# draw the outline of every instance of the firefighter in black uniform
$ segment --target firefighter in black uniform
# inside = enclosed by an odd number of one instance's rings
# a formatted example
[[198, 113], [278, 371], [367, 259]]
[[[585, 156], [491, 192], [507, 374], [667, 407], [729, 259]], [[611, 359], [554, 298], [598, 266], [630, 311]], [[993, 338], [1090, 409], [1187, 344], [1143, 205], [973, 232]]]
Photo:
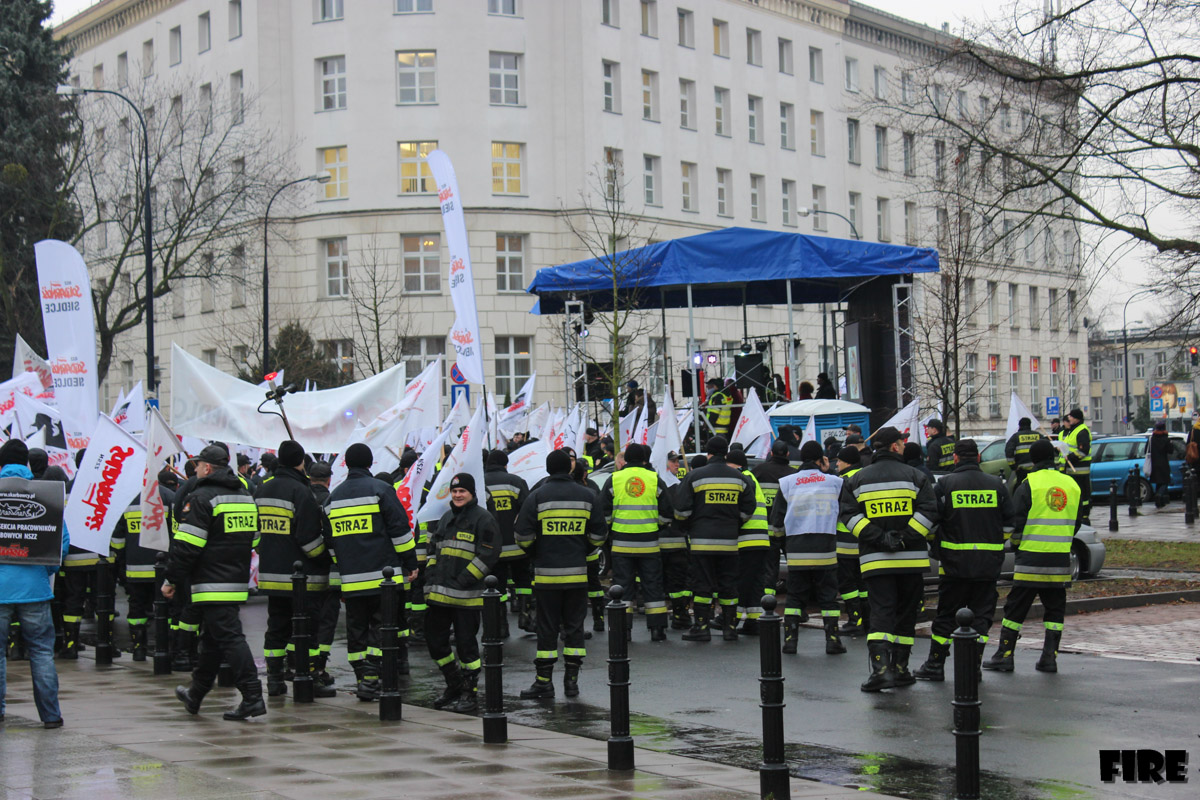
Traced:
[[[426, 570], [426, 639], [429, 653], [443, 673], [447, 686], [442, 695], [434, 701], [435, 708], [442, 708], [457, 700], [452, 710], [462, 713], [474, 713], [477, 709], [477, 686], [481, 663], [477, 638], [482, 608], [483, 579], [494, 567], [500, 556], [502, 536], [495, 519], [477, 500], [475, 480], [469, 473], [457, 473], [450, 482], [451, 506], [435, 525], [431, 525]], [[453, 631], [457, 662], [450, 642]]]
[[752, 516], [756, 507], [755, 491], [750, 479], [724, 461], [729, 446], [724, 436], [712, 436], [705, 447], [709, 458], [705, 466], [690, 471], [679, 486], [674, 513], [689, 533], [689, 577], [693, 594], [694, 626], [683, 638], [689, 641], [711, 641], [712, 600], [718, 596], [722, 612], [723, 639], [737, 640], [736, 624], [738, 569], [738, 539], [741, 525]]
[[[670, 522], [673, 516], [669, 499], [659, 475], [647, 464], [651, 448], [632, 442], [625, 449], [625, 467], [615, 473], [601, 494], [601, 506], [604, 518], [609, 527], [613, 583], [631, 590], [638, 581], [652, 641], [666, 641], [667, 610], [660, 557], [659, 532], [660, 526]], [[633, 614], [634, 606], [630, 603], [629, 612]]]
[[951, 471], [954, 467], [954, 437], [946, 435], [944, 422], [937, 419], [931, 419], [926, 425], [926, 434], [928, 438], [926, 457], [926, 465], [931, 472], [944, 473]]
[[1024, 480], [1032, 468], [1033, 463], [1029, 453], [1030, 448], [1033, 443], [1044, 437], [1040, 433], [1033, 431], [1031, 427], [1032, 423], [1031, 419], [1022, 417], [1018, 422], [1018, 429], [1008, 440], [1005, 447], [1005, 455], [1012, 473], [1014, 487]]
[[[330, 566], [329, 587], [327, 591], [321, 594], [321, 605], [316, 612], [319, 655], [314, 670], [314, 675], [321, 684], [333, 687], [335, 680], [327, 671], [327, 665], [341, 610], [340, 578]], [[317, 460], [308, 469], [311, 490], [318, 506], [323, 510], [330, 495], [329, 485], [332, 475], [332, 469], [328, 462]]]
[[[200, 624], [200, 614], [190, 603], [190, 593], [186, 580], [181, 584], [176, 584], [170, 603], [171, 625], [173, 644], [172, 671], [190, 672], [195, 666]], [[172, 507], [172, 543], [182, 517], [187, 499], [194, 490], [199, 479], [196, 474], [198, 459], [190, 458], [185, 463], [185, 480], [177, 492]]]
[[[273, 475], [263, 480], [255, 495], [260, 529], [258, 589], [268, 598], [267, 628], [264, 638], [268, 696], [279, 696], [287, 693], [288, 654], [292, 652], [292, 573], [296, 561], [305, 562], [307, 607], [318, 611], [322, 608], [329, 581], [328, 558], [324, 527], [329, 524], [310, 489], [308, 478], [303, 474], [304, 450], [298, 442], [287, 440], [281, 443], [277, 451], [277, 467]], [[317, 675], [324, 671], [319, 646], [310, 649], [310, 664]], [[334, 697], [337, 691], [317, 679], [314, 683], [314, 694], [319, 697]]]
[[979, 451], [974, 439], [966, 439], [956, 442], [954, 456], [956, 469], [935, 485], [940, 520], [933, 549], [940, 562], [937, 613], [932, 625], [930, 652], [926, 662], [912, 674], [919, 680], [944, 681], [944, 664], [950, 651], [951, 635], [956, 627], [955, 616], [959, 608], [968, 607], [975, 613], [973, 627], [978, 633], [976, 662], [981, 662], [998, 597], [996, 585], [1004, 561], [1004, 543], [1012, 533], [1013, 505], [1006, 485], [1001, 478], [983, 473], [979, 466]]
[[557, 657], [560, 630], [565, 634], [563, 652], [565, 667], [564, 692], [567, 697], [577, 696], [579, 674], [585, 654], [584, 625], [588, 610], [588, 555], [603, 543], [605, 534], [596, 492], [572, 480], [569, 455], [557, 449], [546, 456], [548, 478], [530, 492], [517, 519], [515, 533], [517, 543], [530, 554], [536, 610], [537, 650], [535, 661], [537, 676], [530, 688], [521, 692], [522, 698], [553, 698], [555, 694], [552, 678]]
[[242, 698], [240, 705], [222, 715], [228, 720], [242, 720], [267, 713], [252, 654], [242, 631], [238, 607], [248, 599], [251, 555], [258, 538], [257, 505], [229, 466], [229, 452], [218, 445], [207, 445], [198, 456], [195, 488], [186, 499], [180, 524], [171, 546], [162, 594], [169, 599], [174, 593], [174, 585], [186, 582], [190, 585], [190, 603], [201, 619], [202, 635], [199, 654], [190, 686], [176, 686], [175, 694], [190, 714], [197, 714], [204, 696], [211, 690], [223, 658], [230, 666]]
[[[496, 520], [502, 534], [502, 549], [493, 572], [499, 580], [503, 603], [508, 601], [510, 591], [518, 617], [518, 627], [523, 630], [531, 630], [533, 626], [529, 607], [532, 596], [532, 579], [527, 555], [514, 539], [514, 527], [517, 516], [529, 490], [526, 480], [507, 472], [508, 456], [504, 451], [497, 449], [489, 452], [484, 476], [487, 493], [487, 507]], [[507, 613], [502, 618], [502, 637], [509, 638], [509, 627]]]
[[873, 437], [875, 452], [872, 464], [846, 479], [841, 492], [841, 521], [860, 542], [860, 566], [870, 593], [870, 630], [868, 640], [871, 674], [860, 687], [866, 693], [915, 683], [908, 666], [923, 589], [923, 577], [929, 566], [927, 542], [937, 521], [937, 502], [930, 479], [922, 472], [901, 462], [905, 439], [895, 427], [883, 427]]
[[[685, 532], [672, 513], [670, 522], [659, 530], [659, 543], [663, 574], [663, 583], [670, 607], [671, 628], [677, 630], [688, 630], [693, 626], [689, 609], [691, 594], [688, 587], [688, 546]], [[672, 451], [667, 456], [667, 470], [681, 479], [687, 473], [681, 470], [681, 459], [679, 454]], [[680, 483], [665, 489], [673, 509]]]
[[128, 506], [114, 530], [112, 537], [115, 549], [118, 541], [121, 554], [118, 565], [123, 575], [125, 588], [128, 598], [127, 619], [131, 640], [132, 660], [145, 662], [147, 653], [147, 627], [153, 604], [155, 577], [155, 561], [159, 551], [142, 546], [141, 535], [142, 511], [138, 500]]
[[[836, 544], [838, 571], [838, 591], [846, 609], [847, 621], [839, 630], [840, 635], [856, 635], [869, 632], [869, 594], [861, 572], [858, 540], [839, 519], [837, 526]], [[836, 471], [841, 478], [848, 478], [861, 469], [861, 451], [853, 445], [845, 445], [837, 452]]]
[[[406, 583], [415, 577], [417, 566], [414, 541], [406, 514], [391, 486], [373, 477], [370, 470], [374, 455], [366, 444], [356, 443], [346, 449], [347, 478], [331, 494], [325, 510], [329, 523], [326, 533], [346, 610], [347, 656], [357, 679], [356, 694], [361, 701], [377, 700], [381, 657], [379, 630], [381, 619], [381, 584], [384, 566], [402, 569]], [[408, 670], [405, 618], [398, 623], [400, 673], [407, 674]]]
[[[788, 475], [794, 474], [797, 470], [790, 463], [790, 448], [786, 442], [778, 438], [772, 445], [769, 459], [755, 467], [751, 472], [758, 482], [766, 502], [766, 509], [770, 510], [778, 493], [780, 480]], [[767, 558], [766, 593], [774, 594], [779, 578], [779, 564], [784, 543], [782, 532], [771, 529], [771, 548]]]
[[751, 481], [755, 499], [755, 508], [750, 518], [743, 523], [739, 531], [738, 544], [738, 599], [737, 616], [742, 622], [741, 633], [748, 635], [758, 635], [758, 619], [763, 615], [761, 600], [769, 587], [774, 591], [774, 584], [768, 584], [768, 560], [771, 553], [771, 534], [767, 517], [769, 507], [765, 496], [757, 480], [748, 469], [748, 459], [740, 446], [730, 449], [726, 457], [726, 464], [735, 468]]

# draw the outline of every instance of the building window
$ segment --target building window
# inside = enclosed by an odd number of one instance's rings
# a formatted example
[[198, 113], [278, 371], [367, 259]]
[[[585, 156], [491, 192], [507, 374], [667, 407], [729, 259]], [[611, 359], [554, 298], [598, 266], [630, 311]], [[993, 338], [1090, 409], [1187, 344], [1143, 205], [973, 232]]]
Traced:
[[496, 336], [494, 349], [495, 355], [495, 376], [497, 397], [509, 399], [513, 398], [532, 373], [532, 336]]
[[177, 26], [169, 30], [169, 62], [170, 66], [175, 66], [181, 63], [182, 57], [182, 32], [181, 27]]
[[1058, 331], [1060, 327], [1059, 316], [1059, 292], [1057, 288], [1050, 288], [1048, 291], [1048, 310], [1050, 329], [1052, 331]]
[[765, 222], [765, 211], [764, 183], [765, 179], [762, 175], [750, 175], [750, 216], [753, 221]]
[[874, 95], [875, 99], [885, 100], [887, 96], [888, 84], [887, 72], [885, 68], [880, 66], [876, 66], [873, 71], [874, 91]]
[[809, 57], [809, 78], [810, 82], [821, 84], [823, 83], [823, 53], [822, 49], [814, 47], [809, 47], [808, 51]]
[[621, 149], [611, 148], [605, 148], [604, 152], [605, 170], [605, 189], [608, 199], [619, 199], [623, 188], [623, 158]]
[[523, 189], [523, 165], [524, 145], [520, 143], [506, 142], [492, 142], [492, 194], [521, 194]]
[[732, 211], [733, 205], [730, 190], [731, 174], [730, 170], [718, 168], [716, 172], [717, 208], [718, 215], [727, 217], [732, 216]]
[[696, 127], [694, 115], [695, 101], [695, 82], [689, 80], [681, 79], [679, 83], [680, 91], [680, 127], [685, 129], [694, 130]]
[[946, 175], [946, 148], [944, 140], [935, 140], [934, 145], [934, 177], [937, 182], [944, 182]]
[[202, 351], [202, 359], [209, 367], [216, 367], [217, 357], [217, 349], [206, 349]]
[[321, 91], [321, 111], [345, 109], [347, 107], [346, 64], [344, 55], [318, 59]]
[[689, 162], [681, 162], [681, 206], [683, 211], [696, 211], [694, 198], [697, 164]]
[[875, 128], [876, 152], [876, 168], [883, 171], [888, 170], [888, 128], [876, 125]]
[[913, 82], [913, 78], [911, 72], [906, 71], [901, 73], [901, 100], [904, 105], [911, 105], [915, 100], [915, 90]]
[[348, 176], [348, 147], [332, 147], [319, 149], [319, 168], [330, 175], [330, 181], [324, 184], [324, 199], [329, 200], [347, 198], [349, 193]]
[[[488, 13], [493, 14], [507, 16], [517, 16], [517, 0], [489, 0], [488, 5]], [[423, 3], [431, 6], [433, 0], [422, 0]]]
[[823, 112], [817, 111], [810, 111], [810, 135], [811, 155], [823, 157], [825, 153], [824, 120], [824, 116]]
[[659, 188], [661, 181], [661, 159], [656, 156], [645, 155], [643, 160], [644, 164], [643, 179], [645, 204], [649, 206], [662, 206]]
[[762, 143], [762, 98], [751, 96], [748, 99], [748, 125], [749, 141], [753, 143]]
[[780, 103], [780, 148], [792, 150], [796, 147], [793, 138], [794, 124], [794, 108], [793, 104], [787, 103]]
[[916, 172], [916, 157], [915, 134], [905, 132], [902, 136], [904, 174], [909, 177], [915, 176]]
[[343, 0], [318, 0], [318, 21], [330, 21], [343, 19]]
[[[1090, 365], [1090, 379], [1093, 381], [1101, 381], [1103, 377], [1102, 363], [1097, 359], [1092, 361]], [[1097, 398], [1093, 398], [1094, 403]]]
[[877, 237], [879, 241], [885, 242], [890, 241], [890, 205], [889, 198], [877, 197]]
[[845, 61], [845, 75], [844, 86], [846, 91], [853, 92], [859, 92], [858, 59], [846, 56]]
[[1145, 379], [1146, 375], [1145, 364], [1145, 353], [1133, 353], [1133, 379]]
[[[433, 11], [433, 0], [396, 0], [396, 13], [428, 13]], [[506, 6], [513, 6], [515, 14], [515, 0], [489, 0], [489, 13], [504, 13], [503, 11], [493, 10], [493, 6], [498, 8]]]
[[603, 61], [603, 78], [604, 110], [608, 112], [620, 113], [620, 76], [618, 63], [609, 61]]
[[439, 293], [441, 289], [440, 246], [440, 233], [402, 236], [404, 287], [405, 293]]
[[968, 99], [966, 90], [960, 89], [956, 91], [956, 104], [958, 115], [960, 119], [966, 119], [968, 115]]
[[438, 190], [436, 183], [425, 157], [437, 148], [437, 141], [426, 142], [398, 142], [399, 179], [399, 194], [409, 194], [434, 193]]
[[185, 317], [186, 299], [185, 290], [183, 284], [177, 284], [170, 292], [172, 301], [171, 305], [172, 311], [172, 318], [179, 319]]
[[198, 53], [203, 53], [208, 51], [211, 47], [211, 19], [209, 11], [198, 15]]
[[1162, 351], [1155, 352], [1155, 379], [1165, 379], [1167, 376], [1167, 354]]
[[944, 207], [939, 207], [935, 209], [936, 225], [936, 247], [940, 250], [945, 250], [949, 245], [950, 226], [948, 210]]
[[[446, 338], [439, 336], [431, 336], [419, 337], [404, 337], [401, 342], [401, 362], [405, 367], [405, 374], [409, 376], [416, 376], [439, 358], [446, 354]], [[444, 357], [440, 368], [443, 391], [445, 388], [445, 379], [446, 365]]]
[[795, 211], [795, 181], [784, 179], [781, 183], [781, 221], [784, 226], [796, 226]]
[[657, 38], [657, 4], [656, 0], [641, 0], [640, 6], [641, 16], [641, 35], [653, 38]]
[[995, 326], [998, 324], [997, 285], [994, 281], [988, 281], [986, 287], [986, 306], [987, 318], [989, 326]]
[[643, 70], [641, 74], [643, 114], [643, 120], [655, 121], [659, 120], [658, 83], [658, 74], [654, 72]]
[[979, 413], [979, 407], [976, 389], [978, 362], [977, 354], [972, 353], [966, 355], [964, 372], [966, 399], [966, 410], [969, 418], [977, 418]]
[[728, 23], [714, 18], [712, 23], [713, 41], [713, 54], [719, 56], [729, 58]]
[[856, 239], [861, 238], [858, 232], [861, 221], [860, 217], [862, 204], [861, 199], [861, 194], [857, 192], [848, 192], [848, 216], [851, 227], [851, 233]]
[[999, 355], [991, 354], [988, 358], [988, 380], [987, 385], [989, 409], [989, 417], [997, 419], [1000, 415], [1000, 406], [998, 388], [998, 367]]
[[729, 109], [729, 90], [715, 86], [714, 95], [715, 131], [718, 136], [729, 136], [728, 107]]
[[1032, 405], [1031, 409], [1035, 416], [1041, 416], [1040, 374], [1040, 358], [1032, 355], [1029, 359], [1030, 399]]
[[1040, 329], [1040, 318], [1038, 288], [1039, 287], [1031, 285], [1029, 288], [1029, 323], [1031, 331]]
[[669, 360], [668, 356], [669, 348], [669, 340], [664, 337], [650, 337], [649, 341], [650, 371], [650, 383], [655, 394], [660, 394], [669, 383]]
[[1014, 329], [1019, 329], [1019, 303], [1018, 296], [1019, 288], [1017, 284], [1010, 283], [1008, 286], [1008, 316], [1011, 327]]
[[143, 43], [142, 64], [142, 73], [143, 77], [151, 77], [154, 73], [154, 44], [153, 40], [148, 40]]
[[1021, 356], [1010, 356], [1010, 380], [1009, 385], [1010, 393], [1019, 393], [1019, 377]]
[[515, 106], [520, 105], [520, 95], [519, 91], [520, 81], [520, 54], [492, 52], [489, 55], [489, 81], [490, 103], [494, 105], [504, 105]]
[[917, 225], [918, 219], [917, 204], [907, 200], [904, 205], [904, 215], [905, 243], [909, 245], [913, 245], [917, 244]]
[[245, 251], [245, 246], [239, 245], [232, 249], [230, 261], [231, 279], [231, 307], [236, 308], [244, 307], [246, 303], [245, 292], [248, 278]]
[[228, 4], [228, 19], [229, 39], [233, 40], [242, 36], [242, 5], [241, 0], [230, 0]]
[[335, 365], [341, 374], [348, 380], [354, 380], [354, 352], [353, 341], [348, 339], [340, 339], [338, 340], [322, 340], [320, 343], [326, 359]]
[[1067, 306], [1066, 310], [1067, 318], [1067, 330], [1073, 332], [1077, 329], [1076, 323], [1077, 315], [1076, 316], [1077, 303], [1075, 290], [1067, 290]]
[[128, 86], [128, 55], [125, 51], [117, 55], [117, 80], [118, 88], [124, 88]]
[[848, 162], [852, 164], [861, 164], [860, 143], [860, 124], [858, 119], [847, 119], [847, 128]]
[[323, 257], [327, 297], [344, 297], [348, 295], [349, 287], [349, 272], [348, 243], [345, 237], [323, 240], [321, 244]]
[[747, 60], [747, 64], [754, 66], [762, 66], [762, 39], [761, 32], [747, 27], [746, 32]]
[[790, 75], [794, 74], [793, 57], [793, 42], [788, 39], [780, 38], [777, 40], [778, 48], [778, 64], [779, 72], [783, 74]]
[[239, 70], [230, 75], [230, 99], [231, 121], [234, 125], [241, 124], [244, 120], [244, 99], [243, 95], [244, 85], [243, 73]]
[[104, 71], [103, 64], [98, 64], [93, 67], [93, 88], [103, 88], [104, 84]]
[[522, 292], [524, 288], [524, 235], [518, 234], [496, 234], [496, 269], [497, 291], [502, 292]]
[[693, 12], [685, 9], [677, 9], [677, 21], [678, 45], [683, 47], [694, 48], [694, 16]]
[[812, 219], [814, 231], [824, 231], [828, 230], [828, 224], [827, 215], [821, 212], [827, 208], [827, 193], [826, 186], [812, 185]]
[[397, 63], [397, 82], [398, 90], [397, 103], [402, 104], [428, 104], [436, 102], [436, 52], [401, 51], [396, 53]]
[[614, 27], [619, 27], [619, 0], [600, 0], [601, 8], [601, 21], [603, 25]]

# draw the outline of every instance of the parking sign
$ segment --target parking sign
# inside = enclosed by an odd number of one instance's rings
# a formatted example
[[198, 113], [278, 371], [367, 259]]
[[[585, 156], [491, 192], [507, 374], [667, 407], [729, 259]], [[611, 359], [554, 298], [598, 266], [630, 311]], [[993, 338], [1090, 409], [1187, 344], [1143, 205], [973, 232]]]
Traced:
[[1045, 401], [1046, 415], [1050, 417], [1056, 417], [1060, 415], [1060, 398], [1056, 396], [1048, 396]]
[[1156, 398], [1151, 396], [1149, 409], [1151, 413], [1163, 413], [1163, 399], [1160, 397]]
[[469, 385], [463, 384], [450, 384], [450, 403], [452, 407], [461, 393], [464, 397], [465, 402], [470, 403], [470, 389]]

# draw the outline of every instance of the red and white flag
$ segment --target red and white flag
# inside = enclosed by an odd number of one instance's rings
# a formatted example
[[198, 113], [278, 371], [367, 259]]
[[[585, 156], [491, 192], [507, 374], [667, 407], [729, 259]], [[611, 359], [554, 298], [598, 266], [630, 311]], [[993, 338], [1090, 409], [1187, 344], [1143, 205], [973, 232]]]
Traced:
[[731, 443], [741, 443], [744, 449], [749, 452], [751, 444], [759, 437], [770, 432], [771, 428], [768, 418], [755, 390], [750, 388], [744, 406], [738, 420]]
[[146, 448], [105, 415], [100, 415], [75, 479], [64, 513], [64, 521], [69, 531], [72, 544], [85, 550], [107, 556], [112, 532], [119, 517], [139, 493], [146, 465]]
[[410, 526], [415, 530], [417, 525], [416, 514], [421, 505], [421, 495], [426, 482], [432, 474], [442, 454], [443, 448], [450, 435], [450, 431], [447, 427], [434, 439], [412, 465], [396, 487], [397, 498], [408, 514]]
[[417, 521], [426, 522], [439, 519], [450, 506], [450, 484], [454, 475], [463, 472], [470, 473], [475, 480], [477, 499], [485, 489], [482, 453], [486, 425], [484, 417], [484, 404], [480, 403], [466, 428], [464, 429], [457, 445], [444, 462], [443, 466], [429, 492], [425, 503], [417, 513]]
[[78, 449], [86, 443], [82, 438], [94, 426], [98, 413], [98, 384], [96, 370], [96, 332], [89, 277], [85, 262], [77, 250], [65, 242], [54, 240], [44, 240], [34, 244], [41, 306], [49, 362], [53, 376], [56, 404], [61, 411], [72, 449]]
[[166, 513], [159, 490], [158, 473], [165, 462], [174, 456], [185, 453], [178, 439], [162, 417], [157, 408], [150, 408], [145, 434], [146, 448], [146, 460], [143, 475], [140, 501], [142, 512], [140, 542], [141, 546], [160, 551], [165, 551], [169, 548], [170, 531], [166, 521]]

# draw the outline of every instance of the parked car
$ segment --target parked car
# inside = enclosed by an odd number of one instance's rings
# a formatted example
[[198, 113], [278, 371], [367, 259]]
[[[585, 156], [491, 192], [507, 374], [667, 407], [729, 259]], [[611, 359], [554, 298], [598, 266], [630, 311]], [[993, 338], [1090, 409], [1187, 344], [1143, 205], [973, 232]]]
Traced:
[[[1093, 498], [1107, 498], [1111, 490], [1112, 481], [1116, 480], [1118, 497], [1127, 499], [1133, 496], [1134, 486], [1129, 483], [1131, 469], [1135, 467], [1142, 469], [1146, 454], [1149, 435], [1134, 435], [1132, 436], [1108, 437], [1095, 440], [1092, 447], [1091, 481]], [[1182, 493], [1182, 470], [1186, 448], [1186, 440], [1183, 434], [1168, 434], [1170, 438], [1169, 458], [1170, 470], [1169, 492]], [[1137, 486], [1142, 503], [1153, 501], [1153, 487], [1144, 473], [1139, 477]]]
[[1001, 477], [1007, 481], [1011, 473], [1011, 468], [1008, 463], [1005, 453], [1006, 439], [1001, 436], [981, 436], [974, 437], [980, 448], [980, 466], [983, 472]]

